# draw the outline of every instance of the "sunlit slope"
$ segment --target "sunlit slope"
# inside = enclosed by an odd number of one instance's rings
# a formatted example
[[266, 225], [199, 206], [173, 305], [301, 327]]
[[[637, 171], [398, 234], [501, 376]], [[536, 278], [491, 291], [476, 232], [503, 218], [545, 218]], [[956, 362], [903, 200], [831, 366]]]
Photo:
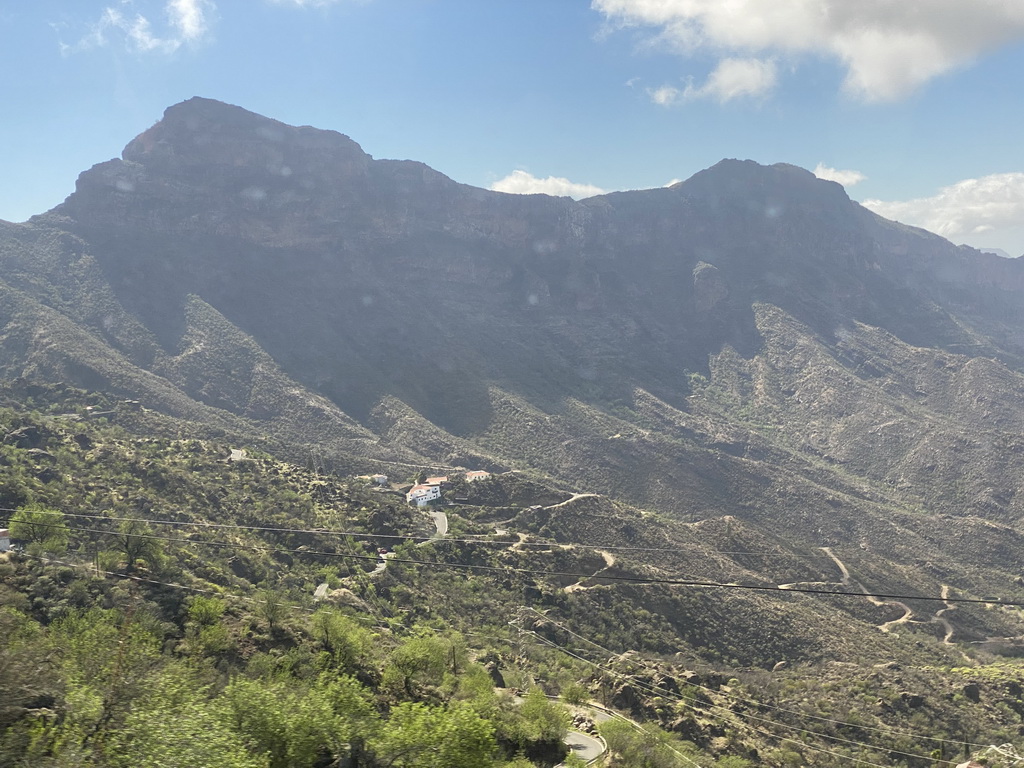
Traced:
[[375, 160], [341, 133], [293, 127], [211, 100], [195, 99], [175, 106], [116, 158], [85, 171], [65, 204], [22, 225], [3, 225], [0, 238], [5, 296], [1, 358], [5, 375], [58, 379], [140, 400], [142, 407], [268, 439], [297, 455], [335, 455], [341, 467], [382, 468], [404, 479], [423, 469], [477, 467], [526, 470], [567, 492], [598, 493], [682, 525], [730, 517], [803, 548], [858, 546], [865, 580], [935, 592], [955, 573], [957, 589], [981, 591], [997, 585], [1013, 592], [1021, 502], [1024, 264], [954, 246], [934, 235], [883, 220], [849, 200], [842, 188], [795, 167], [728, 160], [668, 189], [608, 194], [587, 200], [501, 194], [461, 185], [417, 162]]

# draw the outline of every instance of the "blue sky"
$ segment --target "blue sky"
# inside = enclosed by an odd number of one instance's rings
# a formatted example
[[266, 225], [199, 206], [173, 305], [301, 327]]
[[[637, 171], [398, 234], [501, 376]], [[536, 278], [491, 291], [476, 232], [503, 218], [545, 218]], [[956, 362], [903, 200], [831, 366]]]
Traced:
[[885, 215], [934, 230], [956, 241], [1024, 254], [1024, 2], [1018, 0], [365, 0], [1, 0], [0, 13], [0, 218], [17, 222], [57, 204], [72, 191], [78, 172], [117, 155], [130, 139], [159, 119], [165, 107], [195, 95], [223, 100], [292, 124], [307, 124], [347, 133], [375, 157], [419, 159], [460, 182], [512, 191], [572, 194], [658, 186], [687, 177], [725, 157], [793, 163], [844, 182], [850, 195]]

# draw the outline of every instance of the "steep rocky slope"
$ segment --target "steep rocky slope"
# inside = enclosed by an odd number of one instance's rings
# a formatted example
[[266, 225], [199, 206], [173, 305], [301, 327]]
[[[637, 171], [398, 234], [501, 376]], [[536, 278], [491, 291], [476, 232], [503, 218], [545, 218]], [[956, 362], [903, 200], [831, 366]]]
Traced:
[[[0, 224], [0, 368], [6, 376], [61, 380], [141, 400], [143, 407], [268, 441], [298, 456], [315, 451], [347, 469], [383, 468], [403, 474], [455, 466], [526, 469], [570, 491], [598, 492], [680, 527], [730, 519], [817, 562], [811, 573], [748, 563], [730, 577], [835, 582], [835, 566], [818, 548], [839, 546], [865, 585], [937, 595], [945, 584], [965, 594], [1018, 596], [1024, 460], [1024, 263], [956, 247], [934, 235], [881, 219], [848, 199], [841, 187], [795, 167], [726, 160], [669, 189], [616, 193], [586, 200], [501, 194], [461, 185], [414, 161], [374, 160], [341, 133], [291, 126], [204, 98], [176, 105], [116, 158], [85, 171], [67, 202], [23, 225]], [[630, 567], [690, 568], [670, 559]]]

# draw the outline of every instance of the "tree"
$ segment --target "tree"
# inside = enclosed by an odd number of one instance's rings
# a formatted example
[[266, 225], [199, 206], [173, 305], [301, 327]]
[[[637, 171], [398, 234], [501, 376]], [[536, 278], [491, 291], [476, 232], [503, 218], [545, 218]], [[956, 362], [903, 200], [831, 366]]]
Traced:
[[32, 544], [38, 544], [44, 551], [55, 553], [64, 551], [71, 536], [63, 512], [37, 504], [30, 504], [20, 508], [10, 517], [10, 533], [13, 538], [26, 540]]
[[327, 653], [331, 655], [338, 666], [345, 670], [354, 671], [371, 658], [375, 640], [371, 632], [360, 626], [352, 619], [329, 608], [318, 610], [312, 617], [312, 634]]
[[256, 751], [267, 756], [271, 768], [324, 764], [321, 758], [329, 754], [334, 765], [351, 752], [353, 744], [376, 732], [379, 725], [379, 718], [373, 706], [371, 695], [353, 678], [343, 675], [324, 674], [310, 685], [305, 685], [294, 679], [260, 680], [237, 678], [225, 689], [224, 695], [236, 729]]
[[12, 607], [0, 605], [0, 637], [4, 638], [0, 646], [0, 734], [41, 703], [55, 700], [61, 688], [57, 671], [58, 649], [48, 641], [40, 625]]
[[135, 519], [130, 519], [122, 522], [118, 527], [118, 533], [114, 538], [117, 548], [125, 556], [127, 572], [133, 571], [139, 560], [143, 560], [152, 568], [158, 567], [163, 559], [163, 553], [161, 545], [146, 521]]
[[231, 633], [221, 620], [226, 608], [225, 602], [219, 598], [212, 596], [196, 595], [191, 598], [188, 610], [188, 620], [186, 627], [185, 647], [191, 652], [201, 655], [215, 655], [226, 651], [234, 645]]
[[380, 765], [395, 768], [486, 768], [493, 765], [497, 747], [493, 726], [464, 704], [455, 703], [446, 708], [427, 706], [423, 704], [406, 702], [392, 709], [391, 717], [377, 738], [370, 743]]
[[578, 682], [574, 681], [563, 687], [561, 694], [562, 700], [571, 705], [581, 705], [586, 703], [589, 698], [589, 692], [585, 686]]
[[288, 607], [280, 598], [277, 593], [271, 590], [266, 590], [258, 594], [255, 611], [256, 615], [267, 623], [268, 630], [272, 633], [284, 620], [288, 612]]
[[520, 714], [523, 720], [526, 738], [531, 741], [550, 742], [562, 741], [565, 737], [571, 720], [568, 710], [561, 704], [547, 699], [540, 687], [533, 687], [527, 694], [520, 708]]
[[680, 756], [693, 760], [696, 755], [691, 745], [680, 741], [651, 723], [638, 728], [631, 723], [618, 720], [609, 720], [599, 725], [600, 732], [607, 744], [612, 757], [608, 765], [624, 768], [673, 768], [678, 765]]
[[433, 635], [422, 635], [408, 638], [391, 653], [389, 660], [389, 664], [384, 674], [385, 683], [399, 683], [407, 695], [414, 695], [413, 683], [440, 685], [449, 669], [456, 671], [464, 660], [465, 652], [461, 636], [456, 634], [452, 639]]
[[170, 766], [189, 766], [193, 768], [265, 768], [267, 761], [264, 756], [255, 756], [249, 752], [240, 734], [233, 728], [226, 704], [209, 698], [209, 690], [184, 669], [172, 667], [157, 677], [146, 696], [136, 700], [122, 727], [112, 731], [104, 750], [109, 765], [119, 768], [166, 768]]
[[216, 597], [209, 597], [201, 595], [197, 595], [191, 598], [188, 610], [189, 619], [200, 625], [205, 626], [216, 624], [220, 619], [226, 608], [224, 601]]
[[133, 611], [126, 615], [115, 609], [93, 608], [84, 612], [71, 612], [54, 621], [49, 628], [49, 641], [61, 650], [60, 666], [65, 688], [58, 707], [61, 716], [54, 721], [50, 736], [55, 754], [59, 752], [58, 765], [74, 765], [69, 755], [75, 752], [97, 753], [105, 749], [106, 740], [111, 734], [119, 732], [130, 712], [136, 711], [135, 704], [150, 684], [149, 673], [160, 663], [162, 636], [159, 627]]

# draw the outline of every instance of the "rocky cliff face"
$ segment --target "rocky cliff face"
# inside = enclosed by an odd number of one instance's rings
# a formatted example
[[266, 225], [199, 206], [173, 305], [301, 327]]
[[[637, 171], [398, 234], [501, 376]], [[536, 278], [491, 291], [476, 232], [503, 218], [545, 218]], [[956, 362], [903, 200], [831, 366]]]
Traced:
[[542, 196], [510, 196], [460, 185], [419, 163], [374, 160], [340, 133], [288, 126], [218, 102], [194, 99], [169, 109], [162, 120], [127, 146], [121, 159], [101, 164], [81, 175], [76, 193], [51, 214], [87, 243], [121, 303], [142, 320], [167, 352], [175, 351], [185, 331], [186, 297], [196, 294], [257, 340], [288, 373], [354, 414], [365, 415], [384, 394], [398, 396], [446, 427], [465, 433], [481, 426], [482, 381], [497, 382], [529, 397], [575, 394], [612, 400], [639, 384], [678, 404], [682, 372], [706, 369], [707, 357], [727, 344], [749, 356], [762, 346], [751, 307], [757, 301], [775, 304], [826, 336], [853, 320], [884, 327], [906, 341], [1021, 360], [1022, 339], [1007, 326], [1019, 320], [1021, 265], [960, 250], [940, 239], [880, 220], [850, 201], [840, 187], [794, 167], [725, 161], [670, 189], [614, 194], [579, 202]]
[[[121, 159], [99, 164], [81, 175], [76, 192], [55, 210], [0, 232], [7, 287], [24, 314], [9, 313], [3, 343], [5, 372], [47, 374], [152, 397], [198, 419], [239, 417], [378, 457], [451, 462], [473, 455], [502, 466], [531, 466], [562, 480], [677, 514], [714, 515], [728, 511], [738, 498], [774, 511], [778, 501], [753, 501], [782, 470], [799, 478], [778, 495], [829, 493], [915, 507], [927, 502], [959, 514], [977, 502], [1002, 520], [1017, 516], [1016, 488], [1012, 482], [970, 480], [921, 492], [916, 484], [940, 467], [967, 472], [948, 429], [985, 430], [988, 446], [1010, 441], [1020, 400], [1024, 336], [1024, 262], [985, 255], [878, 217], [850, 201], [841, 187], [793, 166], [726, 160], [669, 189], [615, 193], [585, 200], [500, 194], [459, 184], [417, 162], [374, 160], [343, 134], [287, 125], [211, 100], [193, 99], [168, 109], [161, 121], [128, 144]], [[45, 317], [55, 330], [46, 339], [26, 332], [26, 316]], [[985, 466], [1012, 473], [1016, 462], [983, 450]], [[901, 425], [881, 437], [875, 422]], [[921, 374], [908, 379], [908, 359]]]
[[[434, 619], [459, 605], [499, 616], [504, 605], [544, 607], [524, 628], [571, 647], [553, 616], [597, 642], [728, 667], [762, 667], [755, 685], [776, 690], [797, 724], [853, 705], [888, 728], [964, 734], [963, 691], [972, 690], [970, 716], [1010, 731], [1021, 686], [990, 694], [1013, 665], [991, 665], [963, 684], [977, 651], [1021, 656], [1024, 622], [1014, 606], [949, 601], [993, 596], [1024, 603], [1024, 262], [985, 255], [878, 217], [849, 200], [842, 188], [794, 167], [727, 160], [669, 189], [616, 193], [585, 200], [506, 195], [461, 185], [416, 162], [374, 160], [342, 134], [288, 126], [215, 101], [196, 99], [175, 106], [115, 159], [86, 171], [65, 204], [22, 225], [0, 223], [0, 379], [62, 381], [116, 395], [102, 415], [130, 433], [134, 491], [102, 485], [81, 504], [150, 507], [141, 492], [191, 467], [192, 457], [175, 457], [173, 475], [152, 470], [153, 433], [268, 450], [320, 471], [385, 473], [395, 480], [462, 467], [491, 469], [496, 476], [463, 490], [470, 506], [451, 511], [453, 530], [491, 537], [486, 555], [462, 542], [435, 543], [430, 558], [521, 570], [470, 575], [472, 602], [448, 603], [452, 575], [439, 571], [430, 592], [414, 598], [397, 572], [375, 583], [398, 604], [429, 606]], [[105, 426], [53, 464], [12, 463], [20, 488], [95, 488], [85, 476], [112, 456]], [[688, 703], [685, 717], [624, 685], [607, 692], [613, 701], [696, 739], [723, 733]], [[216, 474], [242, 506], [280, 478], [277, 468], [254, 485], [244, 462]], [[23, 381], [0, 388], [0, 404], [47, 406], [46, 388]], [[348, 490], [343, 513], [394, 522], [386, 504]], [[177, 495], [205, 519], [225, 514], [218, 493]], [[56, 435], [77, 422], [52, 408], [32, 417]], [[335, 498], [316, 496], [304, 526], [321, 526]], [[723, 705], [729, 704], [732, 672], [706, 677]], [[7, 440], [26, 453], [38, 446], [16, 423]], [[756, 589], [686, 589], [680, 579]], [[610, 663], [635, 678], [638, 662], [625, 656]], [[640, 669], [642, 678], [676, 687], [675, 678]]]

